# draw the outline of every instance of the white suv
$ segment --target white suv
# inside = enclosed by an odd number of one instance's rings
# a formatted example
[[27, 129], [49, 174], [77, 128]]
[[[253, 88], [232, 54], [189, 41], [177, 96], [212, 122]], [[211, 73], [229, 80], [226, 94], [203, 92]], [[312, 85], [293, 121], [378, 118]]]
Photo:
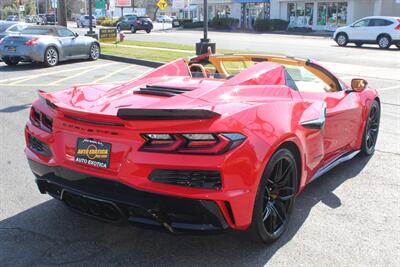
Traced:
[[339, 46], [345, 46], [349, 43], [353, 43], [359, 47], [365, 44], [378, 44], [380, 48], [387, 49], [393, 44], [400, 48], [400, 17], [373, 16], [360, 19], [349, 26], [341, 27], [336, 30], [333, 37]]
[[[78, 17], [76, 21], [77, 25], [77, 28], [82, 27], [82, 28], [89, 27], [89, 15], [82, 15]], [[96, 28], [96, 19], [93, 15], [92, 18], [92, 27]]]

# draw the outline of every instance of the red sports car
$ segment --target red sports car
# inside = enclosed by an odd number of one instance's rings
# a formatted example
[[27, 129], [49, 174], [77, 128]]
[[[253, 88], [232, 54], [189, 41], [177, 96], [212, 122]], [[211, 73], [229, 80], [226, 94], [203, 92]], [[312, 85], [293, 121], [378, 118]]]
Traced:
[[373, 153], [378, 134], [380, 115], [380, 101], [376, 90], [369, 88], [364, 79], [355, 79], [348, 85], [316, 62], [287, 57], [260, 55], [222, 55], [206, 54], [197, 57], [176, 60], [151, 71], [132, 81], [116, 87], [105, 85], [79, 86], [53, 93], [39, 92], [40, 98], [33, 103], [26, 127], [26, 154], [40, 191], [63, 201], [67, 206], [90, 216], [113, 222], [128, 222], [164, 228], [171, 232], [194, 230], [215, 231], [228, 228], [249, 231], [264, 242], [271, 242], [280, 237], [288, 225], [296, 195], [309, 183], [329, 170], [359, 153], [369, 156]]

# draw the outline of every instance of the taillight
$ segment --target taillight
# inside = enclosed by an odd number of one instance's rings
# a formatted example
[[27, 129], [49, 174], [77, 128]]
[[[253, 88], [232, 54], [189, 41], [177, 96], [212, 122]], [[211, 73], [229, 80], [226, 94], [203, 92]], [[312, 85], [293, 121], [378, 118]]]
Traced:
[[38, 39], [38, 37], [35, 37], [29, 40], [24, 43], [26, 46], [34, 46], [38, 44], [39, 37]]
[[30, 120], [32, 124], [41, 129], [48, 132], [52, 132], [52, 123], [53, 125], [52, 119], [48, 117], [48, 116], [32, 107], [30, 113]]
[[397, 19], [398, 23], [399, 23], [395, 28], [395, 30], [400, 30], [400, 19]]
[[239, 133], [188, 133], [180, 134], [158, 133], [153, 133], [151, 134], [141, 134], [145, 141], [145, 144], [140, 149], [141, 151], [154, 152], [180, 153], [189, 154], [222, 154], [240, 145], [244, 141], [246, 137]]

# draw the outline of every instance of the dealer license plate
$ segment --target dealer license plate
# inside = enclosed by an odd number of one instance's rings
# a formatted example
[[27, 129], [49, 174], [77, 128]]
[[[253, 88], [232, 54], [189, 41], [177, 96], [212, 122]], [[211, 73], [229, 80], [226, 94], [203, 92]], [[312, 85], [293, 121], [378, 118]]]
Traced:
[[12, 52], [16, 52], [16, 47], [12, 46], [8, 46], [7, 49], [8, 51]]
[[87, 165], [100, 168], [108, 168], [110, 159], [111, 148], [111, 144], [109, 143], [99, 141], [85, 138], [78, 138], [76, 147], [75, 156], [75, 162], [81, 163]]

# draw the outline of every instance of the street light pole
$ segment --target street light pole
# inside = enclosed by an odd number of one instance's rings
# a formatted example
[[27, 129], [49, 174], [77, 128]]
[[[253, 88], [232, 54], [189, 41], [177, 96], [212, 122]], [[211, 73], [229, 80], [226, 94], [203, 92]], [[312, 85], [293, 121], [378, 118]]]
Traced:
[[199, 40], [201, 41], [198, 43], [196, 43], [196, 54], [199, 55], [208, 53], [209, 48], [211, 48], [212, 53], [215, 53], [216, 49], [216, 44], [214, 43], [210, 43], [210, 39], [208, 39], [208, 1], [204, 0], [203, 11], [203, 38]]

